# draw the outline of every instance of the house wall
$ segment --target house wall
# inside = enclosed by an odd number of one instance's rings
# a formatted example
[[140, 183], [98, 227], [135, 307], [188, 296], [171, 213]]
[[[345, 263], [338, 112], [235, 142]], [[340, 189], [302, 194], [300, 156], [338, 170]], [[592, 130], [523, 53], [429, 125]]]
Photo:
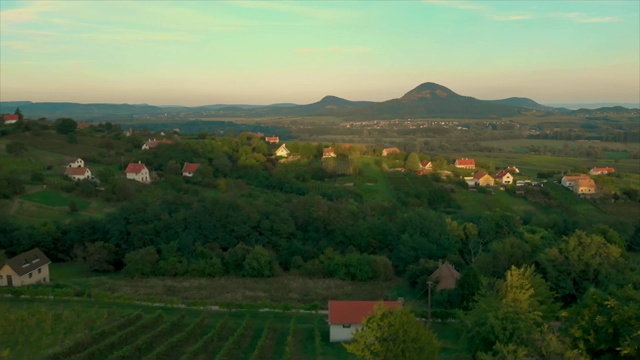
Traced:
[[190, 172], [183, 172], [182, 175], [185, 176], [189, 177], [193, 177], [194, 174]]
[[75, 181], [87, 179], [91, 177], [91, 171], [88, 169], [87, 169], [84, 175], [69, 175], [70, 178]]
[[7, 275], [11, 275], [13, 284], [11, 285], [15, 287], [39, 283], [50, 283], [49, 265], [47, 264], [31, 272], [31, 277], [29, 277], [29, 272], [21, 277], [16, 274], [7, 264], [0, 271], [0, 275], [2, 275], [2, 279], [0, 279], [0, 286], [8, 286]]
[[501, 178], [501, 183], [507, 185], [507, 184], [511, 184], [513, 181], [513, 177], [509, 174], [508, 174]]
[[341, 324], [330, 324], [330, 342], [335, 342], [348, 341], [352, 339], [354, 332], [358, 329], [362, 328], [362, 324], [351, 324], [350, 327], [345, 327]]
[[148, 183], [150, 182], [149, 173], [147, 169], [143, 169], [140, 173], [126, 173], [126, 178], [129, 179], [135, 180], [144, 183]]

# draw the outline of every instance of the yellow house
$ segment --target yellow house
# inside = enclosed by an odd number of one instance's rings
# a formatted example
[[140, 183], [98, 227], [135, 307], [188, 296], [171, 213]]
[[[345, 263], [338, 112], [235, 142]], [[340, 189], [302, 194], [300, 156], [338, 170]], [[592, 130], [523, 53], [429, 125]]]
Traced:
[[574, 193], [579, 194], [595, 194], [597, 188], [595, 183], [593, 179], [587, 178], [589, 179], [581, 179], [574, 182], [573, 189]]
[[41, 283], [50, 283], [49, 270], [49, 265], [51, 262], [47, 256], [37, 248], [35, 248], [10, 259], [0, 268], [0, 286], [13, 286], [17, 287], [27, 285]]
[[474, 174], [473, 179], [476, 186], [493, 186], [494, 184], [494, 178], [489, 175], [485, 172], [481, 171]]

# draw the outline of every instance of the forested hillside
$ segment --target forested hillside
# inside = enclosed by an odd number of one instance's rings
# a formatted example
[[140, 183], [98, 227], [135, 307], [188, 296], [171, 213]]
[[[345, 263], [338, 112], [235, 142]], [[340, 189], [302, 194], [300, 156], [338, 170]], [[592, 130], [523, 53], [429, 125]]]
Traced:
[[[89, 271], [118, 272], [131, 277], [215, 277], [225, 275], [254, 278], [276, 277], [286, 273], [315, 278], [333, 278], [363, 282], [401, 277], [418, 290], [424, 289], [429, 275], [446, 259], [463, 275], [457, 289], [438, 292], [433, 301], [442, 318], [456, 317], [454, 309], [465, 311], [471, 352], [498, 352], [509, 344], [533, 351], [544, 326], [554, 320], [563, 320], [562, 349], [548, 350], [566, 354], [571, 348], [595, 356], [637, 351], [638, 335], [626, 330], [598, 341], [575, 329], [591, 326], [617, 326], [624, 320], [617, 314], [606, 324], [588, 325], [583, 315], [614, 300], [621, 306], [630, 306], [638, 296], [640, 280], [637, 258], [640, 247], [640, 225], [635, 215], [639, 205], [637, 191], [615, 193], [618, 203], [611, 205], [612, 194], [593, 199], [582, 199], [549, 180], [544, 187], [528, 187], [518, 194], [512, 186], [504, 190], [471, 192], [459, 177], [468, 173], [451, 166], [449, 160], [435, 154], [395, 154], [382, 158], [375, 148], [292, 141], [286, 145], [292, 155], [288, 160], [271, 156], [279, 144], [267, 144], [262, 136], [244, 132], [237, 136], [217, 136], [205, 133], [195, 137], [165, 136], [173, 142], [146, 151], [139, 148], [154, 133], [126, 136], [113, 124], [63, 134], [58, 122], [56, 134], [45, 125], [5, 131], [0, 156], [4, 215], [0, 221], [0, 248], [7, 258], [37, 246], [55, 261], [78, 261]], [[13, 208], [46, 191], [71, 202], [57, 210], [66, 214], [35, 222], [15, 215]], [[74, 182], [61, 175], [67, 162], [81, 157], [99, 180]], [[130, 161], [146, 163], [155, 180], [149, 186], [125, 179], [122, 171]], [[439, 169], [453, 172], [422, 175], [409, 171], [389, 171], [407, 167], [411, 158], [432, 159]], [[525, 330], [485, 328], [493, 320], [509, 324], [526, 322]], [[193, 179], [180, 174], [184, 162], [201, 164]], [[510, 291], [517, 288], [536, 295], [517, 305]], [[322, 160], [323, 149], [332, 146], [338, 157]], [[494, 305], [503, 302], [514, 309], [505, 313]], [[540, 314], [527, 320], [525, 313]], [[623, 185], [619, 188], [633, 189], [635, 185]]]

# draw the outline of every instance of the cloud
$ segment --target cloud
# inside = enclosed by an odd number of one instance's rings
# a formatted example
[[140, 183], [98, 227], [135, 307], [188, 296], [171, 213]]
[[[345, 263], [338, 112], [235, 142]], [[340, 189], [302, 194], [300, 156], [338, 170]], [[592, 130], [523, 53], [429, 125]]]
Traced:
[[106, 33], [91, 33], [79, 34], [80, 37], [85, 38], [114, 41], [173, 41], [186, 42], [195, 41], [196, 37], [192, 35], [182, 33], [162, 32], [143, 32], [123, 30], [116, 30]]
[[259, 9], [289, 13], [302, 16], [325, 20], [332, 20], [357, 17], [360, 14], [353, 12], [335, 9], [322, 9], [305, 6], [301, 6], [299, 2], [278, 2], [256, 1], [236, 1], [228, 3], [229, 4], [246, 8]]
[[517, 21], [522, 20], [533, 19], [534, 17], [533, 15], [529, 14], [525, 14], [521, 15], [489, 15], [490, 18], [496, 21]]
[[621, 21], [621, 19], [617, 17], [610, 16], [608, 17], [592, 17], [579, 19], [578, 22], [583, 23], [602, 23], [617, 22]]
[[461, 1], [456, 1], [434, 0], [424, 0], [424, 2], [435, 4], [442, 5], [453, 8], [463, 10], [482, 10], [486, 8], [478, 3], [473, 3]]
[[0, 47], [6, 47], [14, 49], [14, 50], [27, 51], [32, 52], [37, 50], [32, 46], [28, 44], [23, 42], [13, 41], [0, 41]]
[[299, 48], [295, 49], [295, 53], [364, 53], [372, 51], [370, 48], [362, 47], [353, 47], [349, 48], [337, 47], [329, 47], [325, 48]]
[[0, 22], [4, 25], [15, 23], [30, 22], [38, 20], [41, 13], [49, 12], [54, 10], [54, 5], [52, 2], [44, 1], [39, 1], [32, 3], [24, 3], [30, 6], [5, 10], [0, 11]]

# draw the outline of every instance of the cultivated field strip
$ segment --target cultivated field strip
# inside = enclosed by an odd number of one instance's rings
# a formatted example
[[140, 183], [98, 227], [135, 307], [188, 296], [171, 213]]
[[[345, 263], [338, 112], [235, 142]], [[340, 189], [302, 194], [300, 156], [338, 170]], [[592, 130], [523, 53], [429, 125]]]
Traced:
[[257, 317], [250, 314], [220, 313], [186, 314], [173, 311], [159, 311], [155, 313], [146, 313], [139, 312], [125, 313], [92, 332], [85, 333], [66, 345], [50, 352], [44, 359], [49, 360], [121, 360], [130, 359], [153, 360], [175, 359], [188, 360], [228, 360], [243, 359], [247, 360], [314, 359], [334, 358], [324, 352], [327, 347], [321, 333], [322, 320], [293, 315], [275, 314]]

